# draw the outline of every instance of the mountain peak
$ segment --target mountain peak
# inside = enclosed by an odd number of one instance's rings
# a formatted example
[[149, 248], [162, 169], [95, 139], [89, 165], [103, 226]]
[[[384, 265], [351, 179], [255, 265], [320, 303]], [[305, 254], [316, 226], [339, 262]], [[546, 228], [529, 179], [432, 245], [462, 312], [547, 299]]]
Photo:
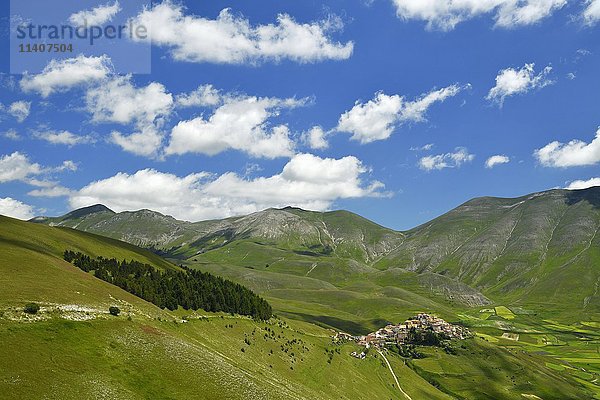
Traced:
[[105, 206], [101, 204], [97, 204], [85, 207], [74, 210], [66, 214], [61, 217], [55, 217], [37, 216], [29, 220], [30, 222], [43, 223], [61, 221], [72, 219], [78, 219], [90, 215], [98, 213], [104, 213], [115, 214], [115, 212]]
[[95, 205], [84, 207], [73, 211], [65, 215], [63, 219], [72, 218], [80, 218], [88, 215], [102, 212], [106, 212], [111, 214], [115, 214], [115, 212], [105, 206], [101, 204], [95, 204]]

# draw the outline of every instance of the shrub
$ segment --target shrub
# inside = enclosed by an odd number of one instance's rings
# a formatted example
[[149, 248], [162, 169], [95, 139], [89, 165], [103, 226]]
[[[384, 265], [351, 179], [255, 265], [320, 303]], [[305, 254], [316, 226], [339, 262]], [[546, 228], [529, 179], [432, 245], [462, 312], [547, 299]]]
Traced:
[[27, 303], [24, 308], [24, 312], [30, 314], [35, 314], [40, 310], [40, 306], [38, 304], [34, 303]]
[[111, 306], [110, 308], [109, 306], [109, 313], [114, 316], [118, 316], [120, 314], [120, 310], [119, 308], [115, 306]]

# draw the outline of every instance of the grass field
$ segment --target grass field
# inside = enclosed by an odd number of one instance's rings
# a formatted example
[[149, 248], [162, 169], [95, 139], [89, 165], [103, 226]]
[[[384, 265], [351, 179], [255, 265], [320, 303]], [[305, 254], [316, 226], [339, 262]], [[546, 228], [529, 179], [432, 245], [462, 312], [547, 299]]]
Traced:
[[[0, 395], [9, 399], [48, 398], [173, 399], [190, 398], [213, 399], [391, 399], [402, 398], [385, 363], [375, 351], [362, 361], [348, 355], [360, 347], [352, 343], [337, 345], [332, 342], [330, 326], [360, 333], [381, 326], [387, 321], [398, 322], [420, 311], [431, 311], [451, 321], [464, 322], [481, 337], [456, 343], [456, 356], [431, 348], [419, 348], [428, 357], [410, 362], [390, 352], [387, 356], [403, 390], [414, 399], [493, 398], [519, 399], [523, 394], [547, 398], [590, 398], [599, 392], [594, 383], [598, 375], [598, 329], [592, 324], [570, 325], [541, 315], [515, 314], [513, 320], [484, 318], [479, 309], [457, 304], [427, 290], [411, 272], [393, 276], [386, 271], [345, 276], [348, 270], [364, 268], [350, 265], [331, 273], [317, 274], [318, 267], [294, 275], [264, 266], [262, 270], [233, 266], [195, 263], [202, 268], [239, 281], [267, 296], [279, 317], [263, 323], [236, 316], [185, 311], [165, 312], [62, 261], [62, 252], [68, 248], [94, 255], [140, 260], [162, 268], [177, 268], [148, 252], [120, 242], [64, 229], [29, 224], [4, 218], [0, 222], [0, 278]], [[33, 301], [42, 305], [41, 312], [31, 317], [23, 312], [24, 303]], [[525, 339], [516, 342], [500, 337], [512, 327]], [[118, 305], [123, 312], [117, 317], [107, 314], [110, 305]], [[347, 277], [338, 286], [327, 280], [338, 274]]]

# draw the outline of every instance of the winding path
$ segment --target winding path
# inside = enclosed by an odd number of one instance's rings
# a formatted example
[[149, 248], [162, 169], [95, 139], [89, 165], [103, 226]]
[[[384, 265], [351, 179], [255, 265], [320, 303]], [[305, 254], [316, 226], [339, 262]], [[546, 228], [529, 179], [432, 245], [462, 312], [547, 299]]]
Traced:
[[381, 350], [377, 350], [380, 355], [382, 356], [388, 367], [400, 392], [404, 395], [406, 399], [411, 400], [413, 399], [402, 389], [396, 376], [389, 362]]

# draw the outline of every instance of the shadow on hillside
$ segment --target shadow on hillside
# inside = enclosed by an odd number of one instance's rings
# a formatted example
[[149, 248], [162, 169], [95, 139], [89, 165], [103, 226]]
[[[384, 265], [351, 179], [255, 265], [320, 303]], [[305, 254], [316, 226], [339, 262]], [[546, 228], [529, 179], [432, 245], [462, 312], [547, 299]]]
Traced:
[[292, 319], [299, 319], [306, 322], [309, 322], [327, 329], [333, 329], [356, 335], [361, 335], [369, 333], [370, 331], [368, 327], [355, 322], [334, 317], [321, 315], [312, 315], [303, 313], [289, 312], [280, 312], [281, 315]]
[[582, 201], [586, 201], [596, 208], [600, 208], [600, 187], [593, 187], [587, 189], [566, 191], [565, 201], [567, 205], [573, 205], [578, 203]]
[[4, 238], [0, 238], [0, 243], [16, 247], [17, 248], [26, 249], [37, 253], [48, 254], [46, 255], [56, 256], [52, 249], [45, 247], [41, 245], [37, 245], [29, 242], [13, 239]]

